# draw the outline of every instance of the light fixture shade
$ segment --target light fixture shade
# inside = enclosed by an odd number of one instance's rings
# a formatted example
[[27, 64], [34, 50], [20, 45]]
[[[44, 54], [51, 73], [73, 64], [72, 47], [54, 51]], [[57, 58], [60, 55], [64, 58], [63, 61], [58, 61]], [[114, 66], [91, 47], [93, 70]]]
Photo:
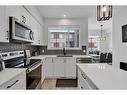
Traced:
[[106, 39], [106, 37], [99, 37], [99, 41], [105, 41]]
[[99, 36], [99, 41], [105, 41], [106, 39], [105, 35], [104, 37], [103, 34], [103, 28], [102, 30], [103, 26], [104, 25], [100, 25], [101, 29], [100, 33], [101, 32], [100, 38]]
[[98, 5], [97, 8], [97, 21], [101, 21], [110, 20], [108, 19], [112, 18], [112, 6], [110, 5]]

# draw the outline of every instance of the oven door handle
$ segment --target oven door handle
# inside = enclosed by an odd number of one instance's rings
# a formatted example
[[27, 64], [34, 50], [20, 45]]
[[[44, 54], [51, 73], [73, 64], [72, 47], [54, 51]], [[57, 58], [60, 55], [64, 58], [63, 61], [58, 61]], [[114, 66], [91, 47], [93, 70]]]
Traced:
[[27, 73], [31, 72], [32, 71], [41, 65], [40, 63], [38, 64], [33, 66], [29, 68], [28, 67]]

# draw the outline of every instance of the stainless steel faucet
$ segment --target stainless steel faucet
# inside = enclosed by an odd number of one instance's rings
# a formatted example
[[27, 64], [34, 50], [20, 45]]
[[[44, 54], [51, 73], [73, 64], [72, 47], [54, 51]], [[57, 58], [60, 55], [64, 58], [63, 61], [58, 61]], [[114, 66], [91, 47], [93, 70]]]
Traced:
[[64, 47], [63, 50], [63, 54], [66, 55], [66, 51]]

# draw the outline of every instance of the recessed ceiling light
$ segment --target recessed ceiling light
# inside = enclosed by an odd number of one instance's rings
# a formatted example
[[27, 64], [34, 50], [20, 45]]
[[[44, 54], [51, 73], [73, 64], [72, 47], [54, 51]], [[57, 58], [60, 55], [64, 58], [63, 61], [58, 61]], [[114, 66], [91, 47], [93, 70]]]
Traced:
[[64, 18], [66, 18], [66, 15], [64, 13]]

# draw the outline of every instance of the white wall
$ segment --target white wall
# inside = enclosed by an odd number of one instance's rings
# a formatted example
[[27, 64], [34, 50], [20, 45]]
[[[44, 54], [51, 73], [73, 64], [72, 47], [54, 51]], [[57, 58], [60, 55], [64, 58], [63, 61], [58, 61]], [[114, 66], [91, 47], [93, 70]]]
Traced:
[[113, 66], [117, 67], [118, 69], [120, 65], [120, 63], [121, 61], [126, 62], [127, 62], [127, 43], [122, 43], [122, 31], [121, 26], [127, 24], [127, 11], [126, 13], [127, 9], [127, 6], [116, 6], [114, 7], [113, 8], [113, 31], [112, 35], [113, 39], [113, 46], [112, 44], [113, 48]]
[[61, 25], [79, 25], [80, 27], [80, 37], [81, 45], [87, 45], [88, 43], [88, 19], [82, 18], [84, 19], [44, 19], [44, 31], [45, 31], [44, 35], [45, 43], [43, 44], [48, 45], [48, 26]]

